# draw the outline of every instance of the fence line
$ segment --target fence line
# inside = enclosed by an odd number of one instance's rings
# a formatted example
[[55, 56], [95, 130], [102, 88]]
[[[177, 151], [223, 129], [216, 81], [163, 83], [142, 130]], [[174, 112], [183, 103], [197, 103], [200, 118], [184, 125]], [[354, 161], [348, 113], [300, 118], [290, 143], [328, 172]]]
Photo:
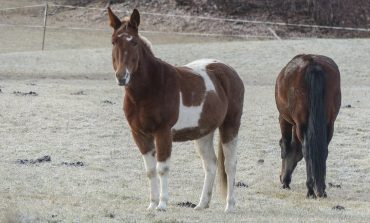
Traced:
[[[220, 18], [214, 17], [196, 16], [188, 15], [166, 14], [158, 13], [144, 12], [140, 12], [141, 14], [146, 15], [162, 16], [171, 17], [185, 18], [192, 19], [196, 18], [197, 19], [207, 20], [218, 21], [237, 22], [246, 23], [258, 24], [273, 25], [283, 26], [304, 27], [308, 28], [329, 29], [340, 30], [355, 31], [359, 31], [370, 32], [370, 29], [366, 28], [345, 27], [337, 26], [328, 26], [318, 25], [302, 24], [288, 23], [282, 22], [260, 21], [254, 20], [236, 19]], [[105, 11], [107, 9], [100, 8], [96, 8], [84, 7], [68, 5], [50, 4], [50, 6], [60, 7], [71, 8], [77, 8], [95, 10]], [[114, 11], [120, 12], [124, 12], [128, 13], [130, 11], [124, 10], [116, 10]]]
[[[141, 14], [146, 15], [158, 16], [167, 17], [173, 17], [191, 19], [195, 19], [215, 21], [224, 22], [235, 22], [256, 24], [265, 25], [289, 26], [310, 28], [327, 29], [370, 32], [370, 29], [364, 28], [345, 27], [325, 26], [316, 25], [300, 24], [296, 24], [280, 22], [262, 21], [251, 20], [237, 19], [219, 18], [215, 17], [195, 16], [187, 15], [167, 14], [147, 12], [141, 12]], [[98, 10], [103, 11], [107, 10], [104, 8], [100, 8], [86, 7], [67, 5], [54, 4], [50, 4], [46, 2], [44, 5], [32, 5], [19, 7], [5, 8], [0, 8], [0, 11], [13, 10], [25, 8], [29, 8], [44, 7], [44, 19], [43, 26], [35, 25], [9, 24], [0, 24], [0, 27], [18, 27], [39, 28], [43, 28], [42, 50], [44, 50], [45, 38], [47, 28], [54, 29], [84, 30], [101, 31], [108, 31], [108, 29], [94, 28], [75, 27], [55, 26], [47, 26], [47, 21], [48, 11], [49, 7], [55, 7], [77, 9]], [[188, 36], [195, 36], [218, 37], [223, 37], [246, 38], [262, 38], [271, 39], [275, 38], [281, 41], [281, 39], [271, 27], [267, 27], [268, 31], [273, 35], [271, 36], [259, 35], [240, 35], [209, 33], [181, 32], [148, 31], [140, 31], [144, 33], [163, 34], [170, 34]], [[128, 13], [128, 10], [115, 10], [115, 11]]]
[[[233, 35], [209, 33], [184, 32], [176, 32], [160, 31], [142, 30], [139, 32], [143, 33], [156, 34], [170, 34], [186, 36], [194, 36], [215, 37], [225, 37], [246, 38], [265, 38], [271, 39], [275, 38], [271, 36], [257, 35]], [[55, 26], [46, 26], [47, 29], [57, 29], [74, 30], [78, 30], [97, 31], [101, 31], [110, 32], [110, 29], [98, 28], [75, 27]], [[44, 28], [44, 26], [40, 25], [33, 25], [13, 24], [0, 24], [0, 27], [15, 27], [36, 28]]]
[[41, 5], [36, 5], [24, 6], [18, 7], [4, 8], [0, 8], [0, 11], [17, 10], [18, 9], [29, 8], [44, 7], [45, 7], [45, 4]]
[[[193, 19], [198, 19], [215, 21], [238, 22], [244, 23], [259, 24], [271, 25], [284, 26], [301, 27], [308, 28], [327, 29], [342, 30], [351, 31], [370, 32], [370, 29], [366, 28], [345, 27], [337, 26], [309, 25], [311, 24], [300, 24], [280, 22], [265, 21], [238, 19], [221, 18], [213, 17], [197, 16], [187, 15], [167, 14], [147, 12], [141, 12], [141, 14], [146, 15], [173, 17]], [[69, 5], [53, 4], [49, 4], [49, 6], [54, 7], [59, 7], [79, 9], [96, 10], [104, 11], [107, 9], [103, 8], [85, 7]], [[35, 7], [46, 6], [44, 5], [31, 5], [33, 6], [16, 7], [18, 8]], [[124, 12], [129, 13], [129, 10], [114, 10], [120, 12]], [[17, 8], [6, 8], [1, 10], [15, 9]]]

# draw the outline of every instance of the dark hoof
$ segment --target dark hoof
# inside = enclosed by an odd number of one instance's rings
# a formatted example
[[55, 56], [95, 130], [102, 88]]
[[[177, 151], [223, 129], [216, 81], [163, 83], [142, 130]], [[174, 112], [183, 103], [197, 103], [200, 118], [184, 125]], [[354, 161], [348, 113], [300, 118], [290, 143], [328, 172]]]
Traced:
[[318, 193], [317, 196], [320, 198], [327, 198], [327, 195], [325, 191], [323, 194]]
[[309, 199], [316, 199], [316, 195], [315, 195], [314, 191], [308, 191], [306, 197]]
[[287, 184], [283, 184], [282, 188], [288, 190], [290, 190], [291, 189], [289, 185]]

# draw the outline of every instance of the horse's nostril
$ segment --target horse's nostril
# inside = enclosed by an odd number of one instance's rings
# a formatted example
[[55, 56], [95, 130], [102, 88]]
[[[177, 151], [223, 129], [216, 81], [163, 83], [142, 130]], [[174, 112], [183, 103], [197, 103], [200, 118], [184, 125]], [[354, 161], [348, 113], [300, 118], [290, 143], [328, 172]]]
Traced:
[[126, 80], [124, 79], [118, 79], [118, 85], [120, 86], [124, 86], [126, 84]]

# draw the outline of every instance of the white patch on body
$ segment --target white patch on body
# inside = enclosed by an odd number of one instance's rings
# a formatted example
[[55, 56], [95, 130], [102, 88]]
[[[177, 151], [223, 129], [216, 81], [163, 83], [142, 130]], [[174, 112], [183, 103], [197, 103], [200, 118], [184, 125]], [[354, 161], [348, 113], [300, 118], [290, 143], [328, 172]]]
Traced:
[[155, 156], [153, 155], [153, 151], [151, 151], [143, 155], [144, 162], [146, 170], [146, 173], [149, 181], [150, 187], [150, 203], [148, 209], [148, 210], [152, 210], [153, 209], [158, 205], [159, 199], [158, 179], [156, 169], [157, 162]]
[[[212, 91], [216, 92], [215, 86], [207, 73], [206, 68], [208, 64], [215, 63], [219, 63], [219, 61], [212, 59], [200, 59], [202, 60], [197, 60], [190, 63], [185, 66], [191, 69], [193, 74], [202, 77], [204, 81], [205, 87], [205, 93], [204, 98], [202, 102], [199, 106], [186, 106], [183, 104], [182, 95], [180, 91], [179, 115], [178, 119], [176, 123], [172, 129], [177, 131], [182, 129], [191, 128], [197, 127], [199, 122], [200, 117], [202, 112], [205, 99], [208, 92]], [[194, 94], [192, 91], [192, 95]]]
[[203, 106], [203, 102], [198, 106], [192, 106], [188, 107], [183, 104], [182, 95], [180, 91], [179, 115], [178, 119], [176, 123], [173, 127], [172, 129], [177, 130], [185, 129], [186, 128], [197, 127], [198, 125], [199, 119], [202, 112]]
[[193, 73], [198, 75], [202, 77], [205, 83], [206, 91], [206, 93], [213, 90], [213, 91], [217, 91], [215, 89], [215, 87], [212, 81], [207, 73], [206, 69], [207, 65], [214, 63], [220, 63], [219, 61], [212, 59], [200, 59], [202, 60], [197, 60], [185, 65], [187, 67], [191, 68], [193, 71]]
[[158, 205], [156, 209], [159, 210], [166, 210], [169, 197], [168, 188], [168, 179], [170, 163], [170, 158], [169, 158], [164, 162], [157, 162], [157, 172], [160, 178], [160, 189], [161, 187], [160, 194], [160, 200]]

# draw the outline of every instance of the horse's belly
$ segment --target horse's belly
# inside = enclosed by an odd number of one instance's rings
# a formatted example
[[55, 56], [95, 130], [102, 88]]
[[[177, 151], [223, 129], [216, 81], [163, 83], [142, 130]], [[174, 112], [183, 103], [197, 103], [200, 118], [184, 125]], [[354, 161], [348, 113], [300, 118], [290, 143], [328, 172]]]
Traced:
[[193, 128], [189, 128], [185, 129], [177, 130], [172, 129], [172, 133], [173, 141], [178, 142], [193, 140], [199, 139], [200, 138], [206, 135], [212, 131], [214, 129], [206, 128], [208, 129], [203, 129], [199, 127], [195, 127]]

